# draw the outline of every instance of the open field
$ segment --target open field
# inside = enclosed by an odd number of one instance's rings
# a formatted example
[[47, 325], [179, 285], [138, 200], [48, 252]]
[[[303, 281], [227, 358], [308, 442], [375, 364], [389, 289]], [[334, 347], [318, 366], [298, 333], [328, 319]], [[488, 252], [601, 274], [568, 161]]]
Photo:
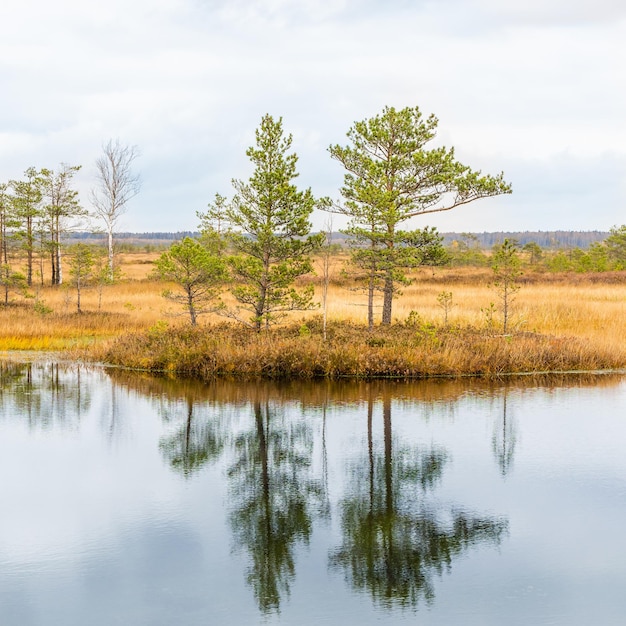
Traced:
[[[41, 350], [73, 349], [96, 346], [98, 356], [106, 355], [106, 342], [117, 337], [150, 329], [183, 327], [188, 323], [180, 309], [160, 295], [167, 285], [149, 279], [155, 254], [137, 253], [120, 255], [123, 280], [100, 291], [93, 286], [82, 292], [82, 314], [76, 313], [75, 291], [68, 287], [41, 287], [33, 290], [33, 297], [25, 300], [18, 298], [9, 307], [0, 307], [0, 350], [30, 349]], [[560, 349], [553, 343], [551, 350], [565, 352], [563, 340], [577, 340], [575, 351], [595, 354], [598, 358], [579, 359], [579, 367], [626, 367], [626, 273], [546, 275], [529, 273], [524, 276], [512, 306], [512, 333], [520, 351], [539, 350], [537, 341], [560, 341]], [[438, 358], [449, 363], [448, 369], [442, 362], [434, 369], [442, 373], [457, 373], [470, 366], [466, 359], [457, 359], [449, 352], [465, 350], [457, 334], [462, 331], [467, 350], [482, 352], [484, 358], [489, 358], [488, 347], [500, 333], [497, 294], [489, 285], [492, 275], [489, 269], [419, 269], [412, 285], [405, 287], [394, 303], [395, 326], [406, 328], [406, 321], [414, 310], [411, 336], [419, 334], [439, 337], [430, 342], [430, 352], [439, 350]], [[341, 262], [338, 258], [333, 271], [328, 300], [328, 318], [339, 338], [354, 344], [367, 335], [363, 328], [366, 322], [366, 295], [340, 272]], [[294, 313], [286, 321], [288, 334], [305, 324], [304, 334], [314, 336], [320, 325], [320, 310]], [[444, 312], [438, 304], [436, 297], [444, 291], [451, 292], [453, 305], [448, 314], [448, 326], [444, 328]], [[396, 341], [380, 339], [378, 346], [392, 352], [408, 341], [404, 335]], [[496, 305], [492, 327], [488, 326], [486, 312], [492, 302]], [[200, 324], [222, 324], [223, 318], [204, 316]], [[534, 361], [522, 359], [509, 364], [518, 368], [529, 367]], [[576, 358], [571, 355], [561, 366], [576, 368]], [[319, 277], [309, 277], [306, 281], [316, 283], [316, 293], [320, 292]], [[374, 334], [382, 337], [385, 331], [377, 329]], [[255, 339], [261, 350], [270, 350]], [[304, 343], [303, 337], [296, 338], [301, 348]], [[353, 333], [354, 326], [362, 329]]]

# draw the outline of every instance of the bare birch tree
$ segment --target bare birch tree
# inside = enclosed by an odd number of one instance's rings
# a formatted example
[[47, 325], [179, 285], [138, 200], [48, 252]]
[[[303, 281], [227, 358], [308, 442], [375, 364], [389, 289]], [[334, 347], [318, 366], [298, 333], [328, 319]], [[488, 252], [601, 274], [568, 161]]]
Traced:
[[123, 145], [117, 140], [110, 140], [103, 148], [103, 153], [96, 161], [96, 185], [91, 194], [91, 201], [96, 216], [104, 222], [108, 241], [108, 257], [109, 277], [112, 282], [114, 277], [113, 238], [116, 224], [120, 217], [125, 211], [127, 202], [139, 193], [141, 183], [139, 174], [134, 173], [132, 169], [133, 162], [140, 155], [137, 146], [131, 146]]

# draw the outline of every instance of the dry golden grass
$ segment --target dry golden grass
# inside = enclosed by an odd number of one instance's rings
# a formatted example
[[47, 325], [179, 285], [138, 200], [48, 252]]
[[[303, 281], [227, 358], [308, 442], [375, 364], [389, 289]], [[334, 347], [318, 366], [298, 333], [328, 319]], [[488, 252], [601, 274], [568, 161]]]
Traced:
[[154, 261], [159, 257], [160, 253], [133, 252], [135, 253], [121, 253], [115, 256], [116, 262], [121, 270], [123, 279], [128, 280], [143, 280], [147, 278], [154, 268]]
[[[405, 287], [394, 303], [393, 317], [401, 326], [413, 310], [418, 312], [423, 327], [431, 326], [441, 330], [438, 346], [431, 345], [429, 349], [439, 360], [439, 366], [433, 360], [432, 372], [450, 373], [481, 370], [462, 353], [471, 350], [485, 358], [491, 353], [495, 370], [502, 371], [502, 367], [532, 367], [534, 361], [521, 358], [526, 350], [545, 351], [547, 343], [539, 345], [539, 334], [549, 343], [554, 367], [558, 364], [558, 342], [566, 338], [576, 338], [579, 342], [569, 345], [568, 367], [576, 363], [575, 352], [580, 352], [579, 366], [625, 367], [626, 363], [626, 273], [583, 275], [527, 274], [511, 308], [517, 355], [495, 356], [488, 335], [498, 334], [496, 329], [479, 340], [476, 333], [486, 328], [485, 308], [497, 300], [497, 294], [488, 286], [493, 274], [487, 269], [451, 269], [419, 270], [412, 285]], [[7, 307], [0, 306], [0, 350], [55, 350], [95, 344], [129, 333], [144, 331], [165, 320], [171, 328], [186, 325], [187, 321], [181, 310], [161, 296], [164, 287], [176, 288], [149, 279], [157, 253], [119, 254], [124, 280], [103, 289], [100, 305], [98, 290], [93, 287], [82, 291], [82, 314], [76, 314], [75, 291], [65, 287], [42, 287], [36, 290], [36, 297]], [[340, 273], [341, 259], [334, 263], [328, 301], [328, 318], [335, 324], [346, 323], [361, 327], [357, 334], [348, 333], [344, 339], [354, 341], [363, 331], [367, 316], [366, 295]], [[378, 346], [376, 354], [389, 353], [377, 366], [357, 366], [381, 374], [383, 366], [395, 371], [414, 365], [392, 363], [398, 343]], [[437, 303], [437, 296], [444, 291], [451, 292], [454, 305], [449, 313], [448, 326], [465, 330], [463, 341], [443, 329], [444, 312]], [[304, 321], [313, 328], [320, 314], [319, 310], [292, 314], [290, 323], [299, 327]], [[201, 324], [221, 322], [220, 318], [205, 316]], [[319, 294], [320, 276], [304, 279], [314, 283]], [[599, 356], [596, 360], [581, 356], [585, 350]], [[300, 336], [294, 345], [301, 349], [304, 343]], [[371, 346], [364, 344], [360, 360]], [[347, 353], [340, 357], [349, 362], [351, 358]], [[264, 345], [268, 354], [274, 352]]]
[[[575, 275], [555, 281], [552, 275], [537, 276], [526, 284], [522, 284], [512, 303], [512, 322], [515, 330], [552, 335], [577, 337], [600, 347], [614, 350], [626, 363], [626, 272], [621, 283], [612, 282], [607, 284], [596, 282], [598, 275], [591, 276], [586, 281]], [[426, 323], [442, 325], [444, 321], [444, 312], [437, 302], [437, 296], [444, 291], [451, 292], [454, 305], [448, 316], [448, 324], [454, 325], [480, 327], [486, 324], [485, 310], [493, 301], [498, 307], [496, 291], [488, 286], [492, 277], [490, 270], [476, 269], [438, 269], [417, 271], [413, 285], [402, 288], [402, 294], [394, 301], [393, 316], [396, 321], [404, 321], [415, 310]], [[331, 285], [329, 292], [328, 317], [366, 324], [367, 319], [366, 296], [362, 293]], [[494, 322], [500, 323], [497, 314]], [[377, 317], [381, 313], [377, 307]]]
[[299, 324], [292, 324], [270, 333], [257, 333], [227, 324], [198, 327], [187, 326], [174, 329], [152, 329], [146, 332], [128, 335], [93, 351], [92, 356], [112, 364], [209, 380], [219, 377], [284, 379], [311, 378], [337, 379], [347, 377], [367, 379], [385, 377], [408, 378], [473, 375], [491, 378], [514, 372], [587, 371], [615, 368], [623, 364], [609, 351], [591, 349], [579, 340], [526, 334], [503, 337], [469, 329], [418, 327], [398, 325], [368, 333], [363, 332], [363, 327], [345, 322], [330, 323], [326, 341], [322, 340], [320, 318], [310, 320], [305, 334]]

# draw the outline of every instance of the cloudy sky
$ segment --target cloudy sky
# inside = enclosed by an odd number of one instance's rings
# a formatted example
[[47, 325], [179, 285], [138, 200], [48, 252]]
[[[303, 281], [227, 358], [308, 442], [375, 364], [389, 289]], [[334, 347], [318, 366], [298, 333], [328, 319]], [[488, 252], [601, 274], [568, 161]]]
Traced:
[[[416, 106], [439, 117], [438, 143], [455, 147], [459, 160], [486, 173], [504, 172], [515, 193], [429, 216], [428, 223], [442, 231], [547, 230], [557, 229], [604, 230], [626, 222], [626, 72], [622, 63], [626, 49], [626, 4], [621, 0], [183, 0], [55, 0], [2, 0], [0, 7], [0, 182], [21, 177], [28, 166], [56, 168], [61, 162], [83, 166], [77, 180], [86, 207], [94, 177], [94, 162], [110, 137], [138, 147], [142, 156], [135, 162], [143, 181], [142, 191], [129, 205], [119, 229], [142, 232], [196, 229], [196, 211], [203, 210], [216, 193], [231, 195], [231, 178], [247, 179], [252, 172], [244, 150], [253, 143], [254, 131], [265, 113], [282, 118], [299, 158], [300, 185], [311, 186], [314, 194], [337, 198], [344, 172], [326, 151], [330, 143], [345, 143], [345, 134], [353, 122], [378, 114], [384, 106]], [[321, 227], [328, 216], [318, 215], [314, 224]]]

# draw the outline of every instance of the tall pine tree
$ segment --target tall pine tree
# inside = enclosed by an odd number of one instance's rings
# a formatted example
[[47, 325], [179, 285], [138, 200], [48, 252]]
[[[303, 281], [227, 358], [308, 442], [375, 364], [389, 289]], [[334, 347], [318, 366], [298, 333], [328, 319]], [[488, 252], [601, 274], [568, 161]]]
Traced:
[[426, 144], [435, 138], [438, 121], [434, 114], [425, 119], [417, 107], [398, 110], [387, 106], [380, 115], [354, 124], [347, 134], [350, 145], [343, 147], [335, 145], [329, 147], [330, 155], [347, 169], [341, 191], [346, 205], [339, 211], [351, 217], [348, 232], [376, 257], [367, 261], [383, 273], [383, 303], [382, 324], [390, 324], [395, 283], [403, 280], [403, 269], [416, 264], [411, 252], [411, 242], [424, 239], [429, 233], [418, 234], [399, 230], [402, 225], [415, 216], [448, 210], [478, 199], [511, 192], [511, 186], [503, 180], [503, 176], [482, 175], [457, 161], [453, 149], [443, 147], [427, 149]]
[[269, 115], [265, 115], [256, 131], [256, 145], [249, 148], [246, 153], [255, 167], [249, 181], [234, 180], [233, 185], [236, 193], [227, 212], [227, 217], [233, 228], [229, 235], [230, 241], [237, 255], [231, 258], [230, 264], [237, 281], [232, 293], [239, 304], [238, 309], [229, 313], [240, 320], [240, 309], [252, 312], [251, 322], [257, 331], [268, 327], [288, 311], [308, 309], [314, 307], [312, 288], [297, 290], [294, 286], [295, 279], [313, 270], [308, 254], [321, 245], [324, 235], [311, 235], [310, 216], [315, 207], [327, 205], [327, 200], [316, 200], [309, 189], [300, 192], [292, 181], [298, 176], [296, 169], [297, 155], [291, 152], [292, 135], [284, 136], [282, 118], [275, 120]]

